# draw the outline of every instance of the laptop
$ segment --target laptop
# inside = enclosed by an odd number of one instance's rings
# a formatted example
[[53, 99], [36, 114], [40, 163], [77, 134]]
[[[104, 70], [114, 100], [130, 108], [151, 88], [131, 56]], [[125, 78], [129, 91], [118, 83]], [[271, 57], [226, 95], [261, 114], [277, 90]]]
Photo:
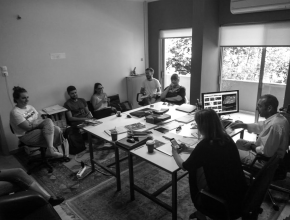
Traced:
[[196, 106], [194, 105], [187, 104], [183, 104], [179, 106], [175, 109], [177, 110], [189, 113], [193, 112], [196, 108]]

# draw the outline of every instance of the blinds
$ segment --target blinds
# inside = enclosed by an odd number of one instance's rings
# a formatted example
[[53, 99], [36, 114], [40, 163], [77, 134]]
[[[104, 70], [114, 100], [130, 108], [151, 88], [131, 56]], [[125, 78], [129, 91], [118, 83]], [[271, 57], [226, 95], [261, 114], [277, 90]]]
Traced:
[[220, 27], [220, 46], [290, 46], [290, 22], [288, 21], [286, 22], [269, 23], [259, 24], [244, 25], [228, 26]]
[[161, 30], [160, 33], [160, 39], [164, 38], [168, 38], [185, 37], [191, 37], [192, 35], [192, 28], [188, 28], [184, 29], [179, 29], [165, 30]]

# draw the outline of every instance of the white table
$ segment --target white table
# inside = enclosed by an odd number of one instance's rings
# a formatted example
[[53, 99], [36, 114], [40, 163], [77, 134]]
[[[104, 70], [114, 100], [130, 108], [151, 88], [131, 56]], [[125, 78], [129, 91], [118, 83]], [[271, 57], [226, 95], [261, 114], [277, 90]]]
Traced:
[[[121, 114], [121, 117], [117, 117], [116, 115], [111, 116], [98, 120], [102, 122], [102, 124], [95, 126], [88, 126], [83, 128], [88, 134], [89, 143], [90, 157], [91, 164], [93, 173], [95, 170], [95, 164], [101, 167], [111, 174], [116, 177], [117, 183], [117, 190], [121, 190], [120, 171], [119, 149], [108, 134], [104, 131], [118, 127], [129, 125], [140, 122], [146, 126], [139, 131], [145, 130], [149, 130], [153, 128], [158, 126], [158, 124], [151, 124], [146, 122], [144, 117], [139, 118], [132, 116], [129, 119], [127, 116], [131, 112], [139, 110], [144, 108], [148, 108], [151, 106], [144, 106], [139, 108], [138, 108]], [[116, 170], [115, 172], [107, 167], [114, 164], [106, 166], [103, 165], [94, 160], [92, 142], [92, 135], [96, 136], [100, 138], [113, 144], [115, 151], [115, 158]], [[173, 106], [163, 105], [163, 101], [158, 103], [154, 103], [154, 107], [151, 108], [159, 110], [162, 108], [167, 108], [170, 110], [166, 114], [171, 115], [171, 119], [167, 119], [168, 122], [180, 117], [187, 115], [187, 113], [176, 110], [177, 105]], [[126, 137], [128, 135], [125, 133], [121, 134], [118, 134], [118, 140]], [[129, 151], [127, 151], [127, 152], [129, 156]]]

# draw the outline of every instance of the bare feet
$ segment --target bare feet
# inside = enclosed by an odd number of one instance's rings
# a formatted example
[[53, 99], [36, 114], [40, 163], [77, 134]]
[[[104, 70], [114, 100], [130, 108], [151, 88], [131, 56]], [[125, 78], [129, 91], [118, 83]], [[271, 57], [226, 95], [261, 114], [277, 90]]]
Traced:
[[59, 158], [63, 157], [63, 154], [57, 151], [56, 148], [52, 147], [47, 149], [47, 154], [46, 152], [47, 156], [50, 156], [55, 158]]

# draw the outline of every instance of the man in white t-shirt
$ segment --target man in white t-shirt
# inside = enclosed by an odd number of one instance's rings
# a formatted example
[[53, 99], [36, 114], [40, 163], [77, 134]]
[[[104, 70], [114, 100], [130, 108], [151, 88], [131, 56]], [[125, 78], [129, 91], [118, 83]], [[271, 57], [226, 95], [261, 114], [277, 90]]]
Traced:
[[140, 92], [144, 97], [141, 103], [140, 101], [139, 104], [143, 105], [147, 105], [155, 102], [159, 100], [161, 93], [161, 87], [160, 83], [157, 79], [153, 78], [154, 70], [151, 68], [147, 68], [146, 71], [146, 78], [147, 78], [144, 82], [143, 80], [142, 86]]

